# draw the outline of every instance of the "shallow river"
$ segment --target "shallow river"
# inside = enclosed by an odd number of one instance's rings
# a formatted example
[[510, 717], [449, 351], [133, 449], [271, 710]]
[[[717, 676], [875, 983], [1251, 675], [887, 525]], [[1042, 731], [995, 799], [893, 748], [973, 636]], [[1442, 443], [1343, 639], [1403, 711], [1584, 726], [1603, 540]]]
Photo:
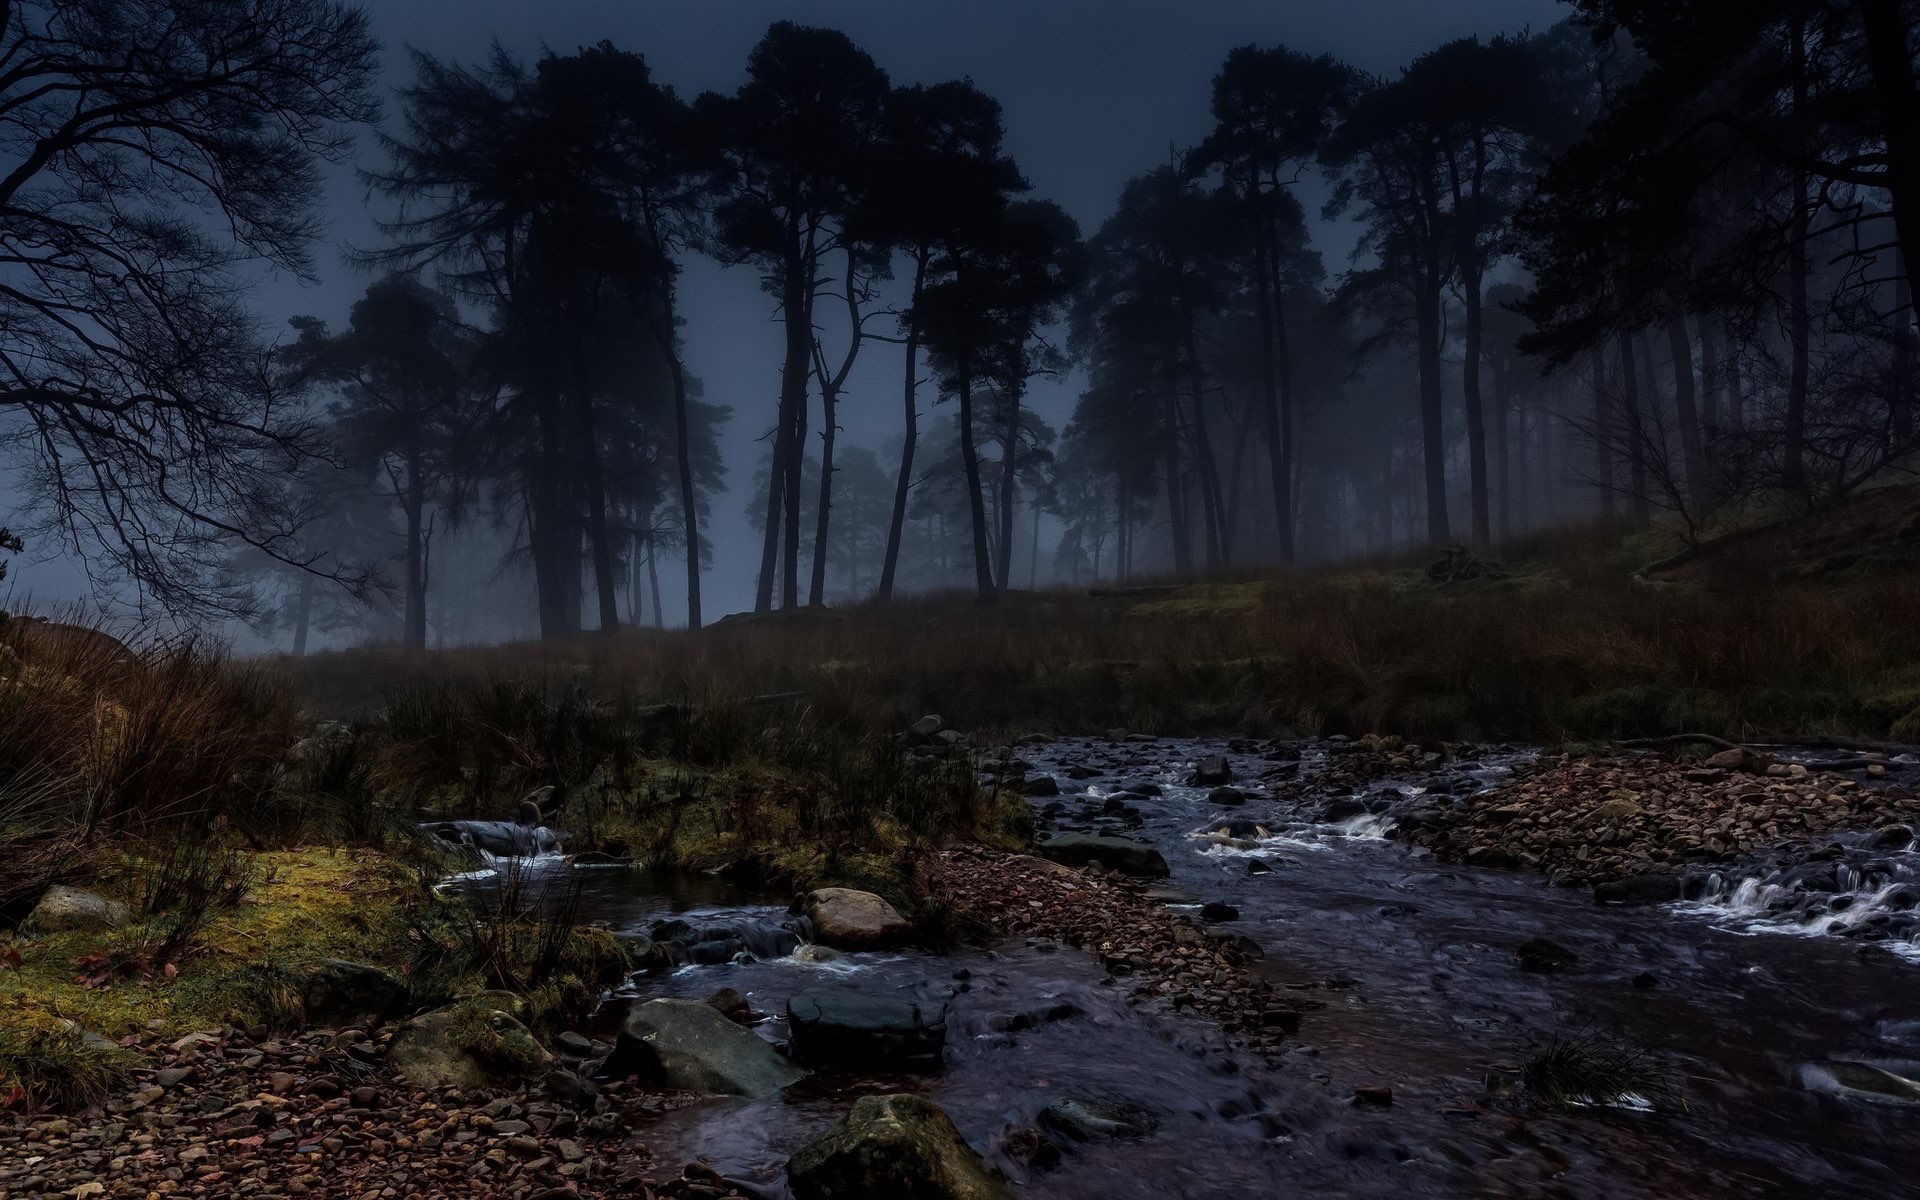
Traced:
[[[1294, 805], [1265, 795], [1259, 755], [1229, 755], [1249, 802], [1225, 812], [1184, 783], [1197, 759], [1226, 751], [1216, 743], [1094, 741], [1031, 747], [1025, 757], [1060, 781], [1069, 825], [1084, 801], [1146, 781], [1163, 794], [1130, 801], [1172, 867], [1171, 891], [1240, 910], [1225, 926], [1264, 947], [1263, 973], [1326, 1007], [1308, 1015], [1278, 1069], [1234, 1050], [1210, 1024], [1129, 1000], [1084, 953], [1017, 941], [990, 953], [859, 955], [822, 963], [783, 953], [785, 908], [705, 880], [696, 889], [625, 870], [583, 871], [582, 919], [639, 934], [667, 915], [737, 932], [750, 950], [742, 959], [636, 980], [631, 994], [698, 997], [735, 987], [766, 1015], [762, 1036], [784, 1041], [784, 1003], [795, 991], [834, 978], [952, 998], [944, 1070], [931, 1076], [814, 1076], [773, 1101], [705, 1100], [638, 1131], [663, 1165], [703, 1157], [724, 1174], [781, 1196], [785, 1157], [839, 1118], [854, 1094], [924, 1089], [1027, 1194], [1050, 1197], [1383, 1196], [1920, 1196], [1920, 1107], [1839, 1089], [1825, 1063], [1855, 1060], [1920, 1075], [1920, 965], [1834, 936], [1786, 936], [1727, 902], [1616, 910], [1530, 874], [1445, 866], [1382, 836], [1380, 817], [1314, 822], [1325, 798]], [[1647, 1111], [1631, 1106], [1539, 1110], [1511, 1091], [1515, 1070], [1551, 1037], [1588, 1032], [1620, 1040], [1667, 1066], [1684, 1091], [1685, 1111]], [[1119, 1098], [1159, 1112], [1160, 1131], [1148, 1140], [1070, 1147], [1059, 1167], [1030, 1177], [1003, 1152], [1003, 1136], [1064, 1092]], [[1556, 974], [1521, 971], [1514, 948], [1542, 935], [1573, 951], [1577, 961]], [[1270, 832], [1255, 847], [1222, 847], [1199, 836], [1224, 817], [1256, 821]], [[1071, 1003], [1077, 1015], [1007, 1034], [1004, 1017], [1050, 1000]], [[1881, 851], [1879, 868], [1920, 875], [1920, 853]], [[1490, 755], [1472, 771], [1476, 785], [1495, 784], [1512, 758]], [[1355, 1087], [1389, 1085], [1391, 1106], [1356, 1106]], [[1886, 889], [1878, 878], [1864, 885], [1863, 902]], [[1310, 748], [1302, 767], [1310, 779], [1320, 760]], [[1069, 765], [1100, 773], [1070, 782]], [[1254, 856], [1273, 870], [1250, 874]]]

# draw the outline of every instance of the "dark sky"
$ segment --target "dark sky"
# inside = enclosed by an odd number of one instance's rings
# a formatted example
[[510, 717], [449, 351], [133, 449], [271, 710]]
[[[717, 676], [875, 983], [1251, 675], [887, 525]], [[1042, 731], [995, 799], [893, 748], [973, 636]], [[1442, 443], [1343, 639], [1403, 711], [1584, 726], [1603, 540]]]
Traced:
[[[644, 55], [658, 76], [685, 95], [737, 87], [748, 50], [775, 19], [841, 28], [899, 82], [933, 82], [966, 76], [1004, 104], [1009, 147], [1041, 197], [1059, 202], [1091, 234], [1128, 177], [1167, 160], [1172, 146], [1188, 147], [1206, 133], [1210, 79], [1229, 48], [1251, 42], [1333, 54], [1372, 72], [1388, 73], [1445, 39], [1545, 27], [1565, 15], [1565, 4], [1543, 0], [966, 0], [370, 0], [391, 85], [405, 81], [407, 44], [444, 58], [476, 60], [494, 39], [525, 57], [547, 48], [563, 53], [603, 39]], [[731, 405], [736, 413], [725, 439], [733, 490], [715, 499], [715, 567], [707, 584], [710, 615], [750, 605], [758, 550], [744, 515], [747, 487], [778, 386], [779, 333], [753, 272], [695, 264], [686, 275], [685, 296], [689, 365], [705, 382], [708, 399]], [[898, 349], [876, 344], [865, 357], [843, 406], [846, 439], [877, 446], [898, 433]], [[324, 251], [320, 285], [278, 282], [261, 291], [261, 305], [276, 316], [310, 312], [337, 324], [365, 281]], [[372, 240], [359, 187], [343, 170], [331, 191], [334, 238], [364, 244]], [[1034, 403], [1058, 426], [1064, 426], [1078, 382], [1040, 387]], [[1328, 268], [1342, 268], [1346, 249], [1336, 231], [1329, 231]], [[51, 573], [35, 572], [42, 595], [57, 590]], [[682, 604], [676, 588], [665, 603], [670, 613]]]

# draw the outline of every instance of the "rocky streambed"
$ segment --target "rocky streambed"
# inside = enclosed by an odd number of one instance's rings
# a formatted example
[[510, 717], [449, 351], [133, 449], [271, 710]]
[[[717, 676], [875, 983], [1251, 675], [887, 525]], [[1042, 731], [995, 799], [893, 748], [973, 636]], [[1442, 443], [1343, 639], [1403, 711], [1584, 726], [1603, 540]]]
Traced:
[[544, 856], [526, 867], [579, 885], [579, 916], [654, 947], [653, 968], [610, 995], [596, 1024], [562, 1040], [532, 1079], [504, 1090], [402, 1087], [380, 1073], [400, 1032], [392, 1025], [269, 1045], [247, 1039], [161, 1051], [142, 1106], [78, 1124], [25, 1122], [0, 1154], [0, 1192], [230, 1195], [222, 1188], [349, 1195], [904, 1195], [1144, 1197], [1267, 1194], [1637, 1197], [1725, 1194], [1801, 1196], [1857, 1189], [1903, 1194], [1920, 1132], [1920, 997], [1904, 898], [1916, 872], [1908, 759], [1703, 761], [1660, 754], [1558, 759], [1508, 747], [1453, 748], [1370, 742], [1195, 742], [1121, 736], [1020, 745], [985, 756], [986, 777], [1029, 794], [1044, 835], [1033, 857], [959, 848], [927, 863], [927, 881], [957, 932], [993, 935], [946, 953], [913, 948], [887, 915], [829, 895], [795, 908], [708, 877], [680, 881]]

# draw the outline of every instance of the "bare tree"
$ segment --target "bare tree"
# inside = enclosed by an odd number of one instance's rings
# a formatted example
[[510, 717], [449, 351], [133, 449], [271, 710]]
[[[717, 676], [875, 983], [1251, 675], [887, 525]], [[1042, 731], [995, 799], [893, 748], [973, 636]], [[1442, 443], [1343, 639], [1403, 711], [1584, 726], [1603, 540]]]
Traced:
[[304, 514], [284, 483], [316, 444], [306, 415], [276, 400], [261, 331], [242, 300], [261, 266], [310, 277], [321, 161], [340, 161], [351, 148], [351, 126], [374, 118], [375, 45], [364, 10], [323, 0], [265, 0], [212, 4], [187, 0], [8, 0], [0, 5], [0, 151], [11, 165], [0, 182], [0, 413], [27, 492], [27, 529], [73, 551], [100, 584], [132, 583], [142, 598], [176, 612], [204, 614], [244, 610], [249, 590], [206, 583], [236, 543], [345, 579], [353, 570], [301, 542]]

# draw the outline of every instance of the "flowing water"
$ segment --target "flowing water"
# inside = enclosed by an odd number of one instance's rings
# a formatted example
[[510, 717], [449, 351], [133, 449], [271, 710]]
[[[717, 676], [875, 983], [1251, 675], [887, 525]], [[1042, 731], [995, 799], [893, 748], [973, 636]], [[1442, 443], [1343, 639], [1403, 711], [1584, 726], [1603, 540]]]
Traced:
[[[1920, 1072], [1920, 972], [1900, 929], [1873, 935], [1899, 952], [1866, 954], [1850, 927], [1906, 913], [1901, 889], [1920, 875], [1914, 849], [1847, 840], [1814, 867], [1762, 865], [1699, 887], [1697, 900], [1659, 908], [1607, 909], [1531, 874], [1449, 867], [1382, 836], [1403, 807], [1433, 803], [1420, 787], [1369, 788], [1370, 807], [1282, 799], [1244, 781], [1248, 803], [1223, 811], [1185, 782], [1196, 760], [1224, 746], [1171, 740], [1153, 743], [1065, 742], [1030, 749], [1035, 772], [1055, 774], [1064, 794], [1044, 809], [1058, 826], [1088, 827], [1109, 794], [1153, 782], [1161, 794], [1126, 796], [1136, 834], [1158, 844], [1172, 868], [1170, 903], [1228, 902], [1240, 916], [1222, 926], [1264, 947], [1263, 974], [1325, 1005], [1307, 1017], [1277, 1068], [1233, 1049], [1210, 1024], [1129, 1000], [1085, 954], [1018, 941], [995, 952], [865, 954], [826, 960], [786, 952], [807, 930], [781, 906], [706, 879], [698, 887], [627, 871], [583, 871], [582, 918], [635, 934], [676, 916], [726, 952], [632, 984], [629, 995], [698, 997], [735, 987], [763, 1014], [762, 1036], [783, 1041], [786, 998], [825, 979], [951, 999], [945, 1069], [925, 1076], [816, 1075], [775, 1100], [702, 1100], [638, 1131], [664, 1165], [702, 1157], [723, 1173], [779, 1196], [786, 1156], [834, 1122], [859, 1093], [911, 1089], [929, 1093], [1027, 1195], [1076, 1198], [1278, 1195], [1664, 1197], [1722, 1195], [1920, 1195], [1920, 1109], [1875, 1082]], [[1615, 1038], [1666, 1065], [1685, 1091], [1683, 1112], [1630, 1104], [1550, 1109], [1531, 1107], [1513, 1087], [1520, 1065], [1557, 1034]], [[1005, 1151], [1005, 1135], [1067, 1092], [1132, 1101], [1161, 1115], [1160, 1132], [1144, 1141], [1070, 1145], [1059, 1167], [1030, 1177]], [[1544, 936], [1574, 952], [1573, 965], [1549, 975], [1520, 970], [1514, 948]], [[1521, 754], [1488, 753], [1441, 785], [1456, 791], [1494, 785]], [[1008, 1033], [1011, 1015], [1060, 1004], [1073, 1014]], [[1391, 1086], [1391, 1106], [1355, 1105], [1356, 1086]], [[1270, 766], [1255, 754], [1227, 754], [1243, 781]], [[1308, 746], [1300, 769], [1307, 780], [1324, 766], [1323, 749]], [[1251, 824], [1208, 836], [1224, 819]]]

